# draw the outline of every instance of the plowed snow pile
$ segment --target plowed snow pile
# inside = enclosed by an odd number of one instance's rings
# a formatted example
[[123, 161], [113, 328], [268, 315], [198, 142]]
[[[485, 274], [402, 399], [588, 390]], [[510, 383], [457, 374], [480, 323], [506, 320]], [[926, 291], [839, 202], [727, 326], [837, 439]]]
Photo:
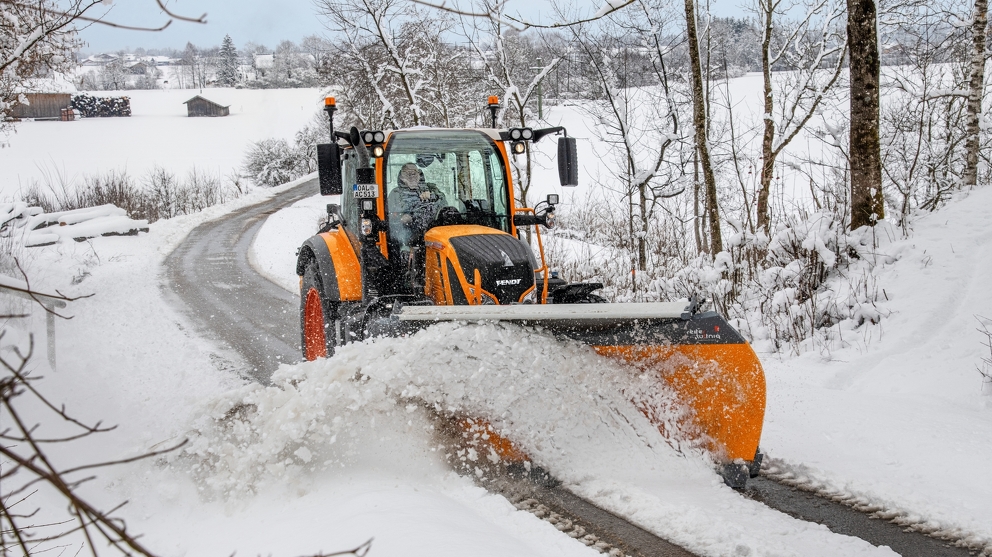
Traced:
[[[674, 436], [667, 439], [628, 400], [649, 399], [656, 414], [669, 416], [668, 431], [676, 431], [685, 410], [654, 380], [595, 354], [589, 347], [560, 341], [514, 325], [445, 323], [403, 339], [386, 338], [342, 347], [333, 358], [279, 368], [270, 387], [249, 384], [215, 399], [197, 421], [192, 443], [174, 464], [190, 470], [209, 497], [236, 500], [279, 485], [305, 486], [343, 470], [403, 466], [444, 477], [451, 469], [445, 465], [445, 451], [432, 434], [432, 411], [485, 418], [571, 489], [665, 537], [705, 555], [829, 555], [888, 554], [861, 541], [831, 534], [825, 528], [796, 521], [745, 499], [724, 486], [706, 455]], [[497, 457], [468, 451], [450, 456], [471, 461]]]
[[[451, 414], [488, 420], [503, 436], [512, 439], [539, 464], [553, 467], [568, 479], [578, 481], [583, 475], [566, 463], [581, 461], [610, 466], [609, 455], [626, 454], [637, 460], [626, 465], [646, 466], [671, 475], [707, 469], [707, 461], [700, 451], [674, 449], [682, 444], [677, 436], [667, 439], [629, 402], [626, 394], [650, 402], [654, 414], [672, 417], [665, 430], [676, 433], [683, 411], [672, 394], [653, 380], [596, 355], [589, 347], [566, 343], [514, 325], [494, 324], [462, 325], [445, 322], [406, 339], [385, 338], [342, 347], [333, 358], [281, 368], [273, 377], [273, 386], [249, 385], [220, 397], [197, 424], [198, 436], [184, 452], [192, 458], [191, 468], [216, 495], [226, 496], [253, 492], [258, 484], [283, 480], [285, 476], [321, 471], [346, 464], [368, 444], [369, 437], [396, 444], [420, 443], [428, 460], [438, 459], [429, 450], [436, 444], [429, 432], [436, 426], [429, 415]], [[469, 462], [500, 459], [495, 453], [481, 454], [471, 450], [450, 456]]]

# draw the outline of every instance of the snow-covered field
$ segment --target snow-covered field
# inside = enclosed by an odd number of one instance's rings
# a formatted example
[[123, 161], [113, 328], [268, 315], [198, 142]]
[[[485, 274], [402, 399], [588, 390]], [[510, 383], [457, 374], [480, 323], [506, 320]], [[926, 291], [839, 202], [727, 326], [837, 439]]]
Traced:
[[254, 90], [208, 89], [201, 93], [205, 98], [230, 107], [230, 116], [189, 118], [184, 102], [200, 94], [201, 90], [145, 90], [95, 93], [101, 95], [130, 97], [132, 116], [125, 118], [88, 118], [70, 122], [48, 121], [30, 121], [19, 123], [14, 134], [7, 138], [8, 146], [0, 149], [0, 198], [15, 197], [35, 182], [44, 189], [46, 183], [59, 184], [59, 175], [70, 182], [80, 180], [85, 176], [113, 170], [123, 170], [140, 179], [152, 168], [163, 167], [182, 177], [193, 168], [221, 178], [240, 171], [246, 149], [251, 142], [271, 137], [291, 140], [322, 106], [324, 94], [317, 89]]
[[[703, 457], [689, 450], [680, 456], [625, 409], [615, 387], [627, 380], [625, 371], [585, 350], [513, 328], [444, 325], [420, 333], [410, 340], [387, 339], [343, 348], [333, 359], [280, 368], [273, 388], [242, 384], [231, 371], [231, 355], [192, 334], [185, 317], [167, 302], [162, 287], [161, 260], [199, 223], [271, 195], [274, 190], [256, 190], [247, 196], [197, 214], [153, 223], [147, 235], [63, 243], [22, 252], [35, 289], [95, 295], [69, 304], [73, 320], [57, 322], [58, 371], [47, 371], [43, 356], [34, 358], [45, 391], [81, 418], [121, 424], [119, 429], [92, 439], [87, 449], [60, 455], [67, 462], [130, 455], [189, 436], [193, 441], [185, 454], [164, 462], [142, 462], [105, 471], [85, 491], [105, 508], [129, 499], [121, 514], [149, 547], [166, 556], [237, 554], [292, 556], [352, 548], [374, 536], [371, 555], [595, 555], [593, 551], [452, 472], [434, 448], [426, 415], [404, 400], [416, 396], [510, 423], [523, 446], [577, 493], [703, 555], [893, 555], [891, 551], [796, 520], [745, 499], [724, 486]], [[992, 401], [975, 369], [985, 351], [974, 315], [992, 316], [992, 301], [983, 284], [992, 271], [988, 250], [992, 227], [981, 208], [992, 205], [992, 189], [965, 192], [943, 211], [917, 219], [911, 239], [884, 239], [880, 249], [893, 260], [876, 271], [891, 313], [879, 326], [860, 329], [861, 340], [830, 354], [762, 355], [768, 380], [768, 410], [762, 444], [778, 473], [791, 474], [801, 483], [879, 507], [927, 530], [945, 530], [992, 548], [992, 486], [986, 471], [992, 456]], [[187, 120], [179, 97], [138, 118], [137, 93], [131, 97], [137, 117], [64, 123], [23, 122], [10, 149], [0, 149], [2, 193], [15, 196], [17, 182], [8, 169], [34, 176], [22, 158], [67, 160], [71, 148], [93, 149], [73, 160], [81, 173], [158, 162], [141, 144], [120, 139], [122, 129], [144, 141], [201, 125], [188, 141], [160, 144], [172, 169], [213, 159], [237, 166], [245, 143], [265, 136], [286, 137], [307, 122], [317, 105], [319, 91], [280, 93], [300, 96], [295, 110], [279, 95], [253, 106], [283, 105], [282, 119], [267, 111], [230, 118]], [[272, 216], [257, 236], [250, 259], [268, 278], [292, 291], [298, 283], [293, 271], [295, 247], [314, 230], [328, 200], [316, 195]], [[584, 161], [596, 160], [578, 113], [568, 107], [549, 112], [579, 137]], [[258, 410], [233, 434], [218, 419], [239, 400], [254, 403]], [[28, 341], [20, 328], [4, 324], [5, 341]], [[545, 171], [540, 194], [557, 190], [554, 171]], [[63, 140], [62, 129], [91, 125], [91, 131]], [[359, 371], [370, 378], [364, 385], [347, 380]], [[99, 149], [106, 134], [117, 149]], [[142, 95], [173, 95], [176, 91], [152, 91]], [[39, 313], [33, 329], [45, 330]], [[589, 185], [573, 193], [582, 200]], [[229, 91], [240, 96], [265, 92]]]

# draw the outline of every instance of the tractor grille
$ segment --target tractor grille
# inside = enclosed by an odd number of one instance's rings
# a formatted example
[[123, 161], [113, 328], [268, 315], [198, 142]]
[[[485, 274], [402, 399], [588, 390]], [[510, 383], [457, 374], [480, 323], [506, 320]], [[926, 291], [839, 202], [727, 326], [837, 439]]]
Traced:
[[451, 238], [450, 242], [456, 253], [466, 279], [472, 282], [475, 269], [479, 270], [482, 277], [482, 288], [495, 295], [499, 304], [508, 304], [518, 302], [521, 296], [534, 285], [534, 270], [531, 263], [530, 248], [512, 236], [504, 234], [480, 234]]

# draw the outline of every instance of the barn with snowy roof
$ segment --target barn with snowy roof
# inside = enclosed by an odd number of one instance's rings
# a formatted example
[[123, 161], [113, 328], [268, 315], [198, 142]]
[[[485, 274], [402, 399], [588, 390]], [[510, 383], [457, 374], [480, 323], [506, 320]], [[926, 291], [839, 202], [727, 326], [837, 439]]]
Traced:
[[203, 116], [212, 117], [229, 116], [229, 106], [222, 105], [198, 95], [183, 103], [187, 105], [188, 117], [201, 117]]

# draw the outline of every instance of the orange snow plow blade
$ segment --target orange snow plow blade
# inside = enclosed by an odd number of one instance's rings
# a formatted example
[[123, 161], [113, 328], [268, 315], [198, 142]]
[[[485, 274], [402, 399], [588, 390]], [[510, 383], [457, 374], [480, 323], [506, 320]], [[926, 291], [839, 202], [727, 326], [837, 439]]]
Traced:
[[[766, 394], [763, 370], [751, 346], [725, 319], [713, 312], [697, 313], [685, 302], [665, 303], [450, 306], [406, 306], [397, 314], [398, 320], [411, 325], [442, 321], [507, 321], [537, 326], [560, 337], [576, 340], [592, 346], [600, 355], [621, 360], [643, 373], [652, 374], [674, 391], [682, 402], [692, 409], [691, 423], [685, 429], [702, 440], [718, 461], [726, 463], [742, 460], [749, 464], [758, 460], [758, 450], [764, 417]], [[652, 410], [640, 401], [632, 401], [664, 433], [665, 416], [652, 416]]]
[[[678, 394], [678, 398], [693, 409], [694, 425], [705, 439], [711, 452], [731, 461], [738, 459], [752, 462], [757, 451], [762, 429], [766, 395], [763, 371], [755, 354], [748, 344], [704, 345], [593, 346], [599, 354], [625, 361], [645, 373], [654, 373]], [[650, 412], [641, 409], [651, 419]]]

